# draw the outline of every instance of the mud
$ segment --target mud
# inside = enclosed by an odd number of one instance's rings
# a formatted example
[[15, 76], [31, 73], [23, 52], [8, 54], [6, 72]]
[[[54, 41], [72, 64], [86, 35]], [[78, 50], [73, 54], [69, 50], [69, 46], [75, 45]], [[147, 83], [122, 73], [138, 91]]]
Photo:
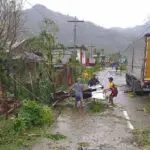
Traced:
[[57, 141], [53, 141], [49, 139], [42, 139], [39, 143], [34, 146], [33, 146], [32, 150], [53, 150], [57, 149], [62, 150], [76, 150], [80, 147], [80, 143], [88, 143], [88, 149], [95, 149], [106, 148], [118, 150], [134, 150], [138, 149], [133, 145], [133, 139], [131, 131], [127, 128], [126, 121], [123, 116], [122, 113], [122, 108], [121, 108], [115, 107], [117, 108], [107, 110], [104, 112], [100, 114], [92, 114], [86, 111], [84, 112], [80, 112], [77, 110], [72, 108], [68, 108], [64, 109], [62, 113], [60, 115], [50, 131], [48, 132], [53, 133], [58, 133], [58, 132], [66, 136], [67, 136], [67, 140]]

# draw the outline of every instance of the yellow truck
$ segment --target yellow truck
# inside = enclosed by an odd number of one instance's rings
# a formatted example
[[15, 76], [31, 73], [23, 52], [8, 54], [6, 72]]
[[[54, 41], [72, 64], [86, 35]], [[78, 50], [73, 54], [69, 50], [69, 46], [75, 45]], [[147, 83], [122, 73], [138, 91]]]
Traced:
[[146, 91], [150, 91], [150, 34], [146, 34], [145, 36], [137, 40], [130, 45], [126, 52], [127, 60], [128, 63], [127, 64], [126, 81], [129, 86], [130, 86], [132, 91], [137, 93], [139, 92]]

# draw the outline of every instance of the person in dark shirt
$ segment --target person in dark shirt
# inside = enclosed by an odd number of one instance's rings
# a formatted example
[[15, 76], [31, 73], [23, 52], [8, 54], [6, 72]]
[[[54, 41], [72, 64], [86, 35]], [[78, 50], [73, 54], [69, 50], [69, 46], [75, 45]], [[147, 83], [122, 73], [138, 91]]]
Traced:
[[98, 84], [100, 84], [99, 80], [97, 79], [95, 74], [93, 74], [91, 80], [89, 80], [88, 85], [90, 86], [94, 86]]

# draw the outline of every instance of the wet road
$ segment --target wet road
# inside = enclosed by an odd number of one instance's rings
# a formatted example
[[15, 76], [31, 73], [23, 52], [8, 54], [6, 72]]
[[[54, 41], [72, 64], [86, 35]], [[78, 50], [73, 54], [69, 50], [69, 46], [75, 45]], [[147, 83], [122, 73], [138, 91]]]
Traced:
[[128, 150], [140, 150], [135, 144], [132, 133], [133, 129], [143, 129], [150, 125], [150, 116], [143, 112], [138, 110], [143, 108], [146, 104], [150, 103], [150, 99], [143, 97], [129, 98], [128, 95], [123, 92], [128, 89], [125, 85], [125, 81], [124, 74], [116, 76], [112, 70], [108, 69], [97, 74], [101, 82], [106, 88], [108, 85], [108, 77], [112, 76], [114, 78], [114, 82], [118, 85], [120, 85], [119, 90], [119, 94], [115, 101], [117, 107], [108, 109], [104, 112], [100, 114], [92, 114], [85, 110], [82, 113], [77, 110], [72, 108], [66, 108], [62, 110], [57, 120], [50, 130], [49, 133], [56, 133], [58, 132], [68, 137], [67, 139], [59, 141], [53, 141], [49, 139], [41, 139], [37, 144], [33, 146], [32, 150], [77, 150], [80, 143], [86, 143], [87, 150]]

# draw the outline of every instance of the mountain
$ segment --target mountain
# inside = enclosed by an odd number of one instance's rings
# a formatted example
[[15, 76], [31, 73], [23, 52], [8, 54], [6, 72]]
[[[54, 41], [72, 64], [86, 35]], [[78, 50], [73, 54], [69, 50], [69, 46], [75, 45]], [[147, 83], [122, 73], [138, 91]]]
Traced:
[[[95, 46], [99, 49], [103, 49], [107, 52], [115, 52], [123, 50], [128, 46], [128, 44], [132, 42], [141, 32], [147, 26], [146, 24], [142, 26], [138, 26], [134, 28], [130, 28], [124, 29], [118, 28], [106, 29], [102, 27], [96, 25], [90, 22], [85, 22], [83, 23], [79, 23], [77, 26], [77, 44], [80, 45], [84, 44], [86, 46], [90, 46], [91, 44]], [[73, 20], [74, 18], [70, 16], [64, 15], [60, 13], [52, 11], [48, 9], [44, 6], [39, 4], [34, 6], [30, 9], [25, 10], [23, 17], [24, 15], [25, 25], [24, 23], [25, 29], [29, 32], [25, 32], [27, 37], [37, 34], [40, 30], [41, 29], [40, 24], [43, 18], [48, 18], [52, 19], [56, 23], [59, 28], [59, 32], [57, 34], [57, 40], [67, 46], [72, 46], [73, 44], [73, 23], [66, 22], [69, 20]]]

